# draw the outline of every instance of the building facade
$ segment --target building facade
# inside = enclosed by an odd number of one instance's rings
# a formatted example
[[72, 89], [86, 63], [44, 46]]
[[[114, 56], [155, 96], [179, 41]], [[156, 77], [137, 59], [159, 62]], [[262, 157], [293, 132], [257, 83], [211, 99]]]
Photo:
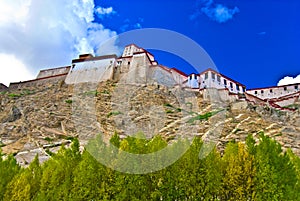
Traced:
[[[260, 104], [266, 104], [281, 109], [287, 105], [299, 100], [300, 88], [300, 83], [282, 86], [269, 87], [246, 90], [246, 86], [210, 68], [198, 74], [194, 73], [188, 75], [176, 68], [170, 68], [159, 64], [151, 53], [144, 49], [134, 44], [130, 44], [125, 47], [121, 56], [117, 57], [116, 55], [94, 56], [90, 54], [85, 54], [79, 55], [79, 58], [73, 60], [70, 66], [41, 70], [36, 79], [23, 82], [11, 83], [9, 88], [19, 88], [38, 85], [44, 85], [49, 82], [65, 81], [66, 84], [74, 84], [86, 82], [100, 82], [108, 80], [114, 80], [126, 84], [147, 84], [154, 83], [171, 87], [179, 87], [190, 90], [197, 91], [202, 91], [206, 89], [218, 89], [223, 95], [224, 99], [239, 99], [239, 97], [245, 97], [248, 101]], [[0, 91], [7, 90], [5, 87], [0, 87]]]
[[247, 94], [248, 93], [254, 96], [258, 97], [262, 99], [273, 99], [283, 97], [296, 93], [300, 91], [300, 83], [296, 83], [296, 84], [285, 85], [281, 86], [276, 86], [263, 88], [259, 88], [247, 90]]

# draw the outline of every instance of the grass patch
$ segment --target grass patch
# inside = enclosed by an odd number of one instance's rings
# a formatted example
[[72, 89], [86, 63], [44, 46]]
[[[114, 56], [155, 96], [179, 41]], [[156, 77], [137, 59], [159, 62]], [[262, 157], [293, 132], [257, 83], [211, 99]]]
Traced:
[[85, 95], [89, 95], [96, 96], [100, 93], [96, 90], [92, 91], [85, 92]]
[[18, 98], [22, 96], [22, 94], [19, 94], [11, 93], [7, 95], [11, 98]]
[[119, 111], [113, 111], [107, 114], [107, 118], [112, 117], [110, 116], [115, 116], [121, 114], [123, 114]]
[[73, 102], [73, 101], [69, 99], [64, 101], [68, 104], [72, 104]]
[[294, 109], [299, 109], [299, 105], [295, 104], [291, 104], [291, 105], [284, 106], [283, 108]]
[[201, 120], [206, 120], [206, 121], [211, 117], [216, 114], [222, 111], [223, 111], [223, 109], [221, 110], [210, 112], [208, 112], [204, 114], [198, 114], [197, 116], [193, 117], [186, 122], [188, 123], [192, 123], [190, 124], [194, 123], [194, 121], [198, 120], [203, 121]]
[[50, 156], [54, 156], [55, 154], [48, 149], [46, 149], [45, 152]]
[[163, 105], [166, 107], [170, 107], [174, 108], [171, 104], [167, 103]]
[[35, 93], [35, 92], [28, 89], [24, 89], [26, 90], [22, 90], [24, 91], [20, 94], [25, 95], [30, 95]]
[[170, 113], [175, 113], [171, 110], [167, 110], [166, 112], [167, 114]]
[[75, 137], [69, 136], [63, 136], [63, 139], [72, 141], [76, 138]]
[[100, 93], [105, 94], [109, 94], [111, 93], [107, 90], [104, 90]]
[[51, 141], [52, 143], [53, 139], [49, 137], [46, 137], [43, 139], [50, 143]]

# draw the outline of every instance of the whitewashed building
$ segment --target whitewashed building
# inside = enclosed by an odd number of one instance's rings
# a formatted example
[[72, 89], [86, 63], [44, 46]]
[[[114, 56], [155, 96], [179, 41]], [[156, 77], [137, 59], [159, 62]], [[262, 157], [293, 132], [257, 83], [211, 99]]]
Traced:
[[74, 84], [88, 82], [99, 82], [108, 80], [113, 79], [113, 75], [114, 69], [116, 65], [117, 57], [116, 55], [110, 55], [94, 57], [93, 55], [87, 54], [83, 54], [85, 55], [80, 55], [78, 59], [76, 59], [72, 60], [72, 65], [69, 71], [65, 81], [68, 84]]
[[190, 88], [197, 89], [197, 88], [202, 89], [210, 88], [223, 89], [227, 89], [232, 93], [238, 94], [242, 94], [246, 91], [246, 87], [242, 84], [210, 68], [205, 71], [199, 74], [190, 74], [186, 82], [186, 86]]
[[290, 95], [296, 93], [300, 91], [300, 83], [296, 83], [296, 84], [285, 85], [281, 86], [277, 86], [261, 88], [258, 88], [247, 90], [247, 93], [260, 98], [263, 99], [271, 99], [278, 98]]

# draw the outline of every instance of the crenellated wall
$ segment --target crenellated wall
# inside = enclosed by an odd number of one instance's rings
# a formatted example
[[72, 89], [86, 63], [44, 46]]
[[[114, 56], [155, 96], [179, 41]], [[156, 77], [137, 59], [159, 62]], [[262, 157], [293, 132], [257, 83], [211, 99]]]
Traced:
[[47, 86], [47, 85], [61, 81], [65, 81], [67, 74], [62, 74], [58, 75], [50, 76], [48, 77], [38, 78], [34, 80], [32, 80], [21, 82], [10, 83], [9, 88], [10, 90], [21, 89], [31, 87], [43, 86]]

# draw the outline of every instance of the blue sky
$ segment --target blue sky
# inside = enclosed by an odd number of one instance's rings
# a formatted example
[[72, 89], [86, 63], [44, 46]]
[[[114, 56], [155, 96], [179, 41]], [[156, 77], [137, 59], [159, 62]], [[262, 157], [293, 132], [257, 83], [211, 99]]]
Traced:
[[[133, 29], [139, 24], [141, 28], [149, 28], [153, 27], [173, 30], [183, 34], [194, 40], [204, 48], [212, 58], [220, 72], [233, 78], [247, 85], [248, 88], [277, 85], [278, 81], [285, 76], [296, 77], [300, 72], [299, 47], [300, 49], [300, 32], [299, 19], [300, 1], [294, 0], [276, 0], [272, 1], [268, 0], [234, 0], [226, 1], [222, 0], [206, 1], [191, 1], [168, 0], [136, 1], [102, 0], [94, 2], [105, 7], [113, 7], [116, 13], [99, 20], [103, 20], [107, 27], [120, 32]], [[187, 72], [191, 72], [186, 63], [180, 61], [180, 59], [173, 61], [174, 58], [164, 54], [160, 55], [153, 51], [160, 63], [171, 66], [176, 66]], [[225, 8], [230, 11], [219, 15], [214, 15], [215, 8]]]
[[[6, 84], [10, 82], [31, 79], [35, 77], [40, 69], [70, 65], [70, 61], [81, 53], [91, 52], [97, 55], [106, 53], [99, 49], [99, 44], [111, 37], [127, 31], [143, 28], [159, 28], [168, 29], [186, 35], [204, 48], [213, 60], [220, 72], [244, 84], [249, 88], [277, 85], [278, 81], [287, 76], [281, 83], [300, 82], [300, 68], [299, 52], [300, 42], [300, 32], [299, 19], [300, 1], [296, 0], [196, 0], [154, 0], [150, 1], [124, 0], [76, 0], [72, 1], [66, 0], [0, 0], [0, 81]], [[167, 66], [176, 67], [187, 73], [192, 73], [192, 68], [181, 59], [169, 54], [150, 50], [155, 55], [158, 62]], [[107, 53], [114, 52], [118, 49], [112, 44]]]

